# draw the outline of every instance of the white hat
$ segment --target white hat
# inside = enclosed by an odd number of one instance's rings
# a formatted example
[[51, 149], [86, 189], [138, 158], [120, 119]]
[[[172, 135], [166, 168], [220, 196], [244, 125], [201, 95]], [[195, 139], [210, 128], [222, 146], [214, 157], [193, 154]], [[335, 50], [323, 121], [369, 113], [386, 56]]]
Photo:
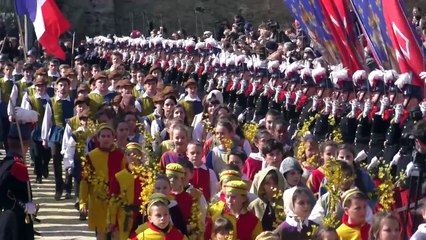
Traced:
[[223, 97], [222, 93], [218, 90], [212, 90], [207, 96], [207, 101], [209, 101], [213, 99], [213, 98], [220, 102], [221, 105], [223, 102]]

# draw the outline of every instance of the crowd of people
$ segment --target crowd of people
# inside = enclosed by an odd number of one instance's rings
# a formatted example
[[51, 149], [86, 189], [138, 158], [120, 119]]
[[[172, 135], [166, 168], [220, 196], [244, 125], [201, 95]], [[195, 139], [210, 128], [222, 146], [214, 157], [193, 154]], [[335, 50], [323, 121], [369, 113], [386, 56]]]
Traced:
[[[34, 165], [35, 184], [43, 184], [43, 179], [53, 177], [55, 181], [55, 200], [73, 199], [81, 221], [86, 221], [98, 239], [265, 239], [352, 239], [371, 240], [424, 239], [426, 215], [426, 202], [423, 198], [422, 177], [411, 172], [423, 168], [426, 151], [426, 103], [423, 99], [423, 88], [411, 85], [410, 74], [400, 74], [393, 70], [378, 69], [366, 47], [365, 59], [369, 66], [352, 74], [340, 66], [329, 66], [296, 23], [283, 30], [276, 21], [267, 21], [256, 27], [237, 14], [231, 24], [224, 24], [218, 35], [206, 30], [201, 37], [189, 36], [182, 30], [166, 36], [163, 28], [153, 29], [147, 37], [135, 30], [127, 37], [99, 36], [82, 40], [65, 62], [33, 48], [24, 55], [18, 43], [10, 45], [0, 54], [1, 137], [7, 156], [0, 164], [0, 208], [5, 210], [0, 219], [15, 218], [20, 239], [33, 239], [33, 222], [38, 206], [32, 202], [25, 163], [21, 162], [29, 147], [31, 159], [26, 162]], [[53, 161], [54, 176], [49, 176], [49, 161]], [[422, 26], [422, 19], [414, 16], [417, 26]]]

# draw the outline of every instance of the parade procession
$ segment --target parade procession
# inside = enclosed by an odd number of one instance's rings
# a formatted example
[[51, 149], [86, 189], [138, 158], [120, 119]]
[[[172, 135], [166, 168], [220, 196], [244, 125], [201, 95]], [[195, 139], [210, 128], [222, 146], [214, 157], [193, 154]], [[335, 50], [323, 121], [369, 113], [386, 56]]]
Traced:
[[[248, 21], [241, 13], [232, 16], [218, 28], [195, 35], [182, 29], [167, 29], [158, 23], [146, 31], [136, 29], [124, 36], [106, 32], [95, 36], [77, 36], [71, 32], [73, 27], [53, 0], [15, 0], [14, 5], [20, 33], [16, 36], [5, 32], [0, 18], [0, 175], [0, 240], [67, 239], [126, 240], [279, 240], [426, 240], [426, 49], [426, 16], [418, 6], [409, 10], [403, 0], [283, 0], [282, 4], [291, 12], [292, 22], [283, 22], [267, 19], [259, 23]], [[57, 215], [72, 214], [72, 220], [58, 223], [58, 230], [47, 232], [41, 227], [49, 216], [42, 210], [47, 196]], [[29, 47], [23, 39], [29, 30], [19, 24], [24, 17], [33, 26], [36, 42]], [[86, 238], [65, 237], [74, 224], [88, 233]], [[46, 196], [35, 190], [52, 185]]]

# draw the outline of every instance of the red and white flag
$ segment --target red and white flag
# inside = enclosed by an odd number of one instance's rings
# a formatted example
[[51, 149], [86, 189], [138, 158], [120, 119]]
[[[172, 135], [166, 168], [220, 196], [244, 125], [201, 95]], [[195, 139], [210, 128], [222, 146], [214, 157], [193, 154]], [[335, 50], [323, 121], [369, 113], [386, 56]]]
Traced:
[[382, 3], [384, 15], [388, 32], [394, 48], [396, 52], [396, 56], [400, 67], [401, 73], [411, 72], [413, 76], [411, 84], [422, 87], [425, 85], [418, 75], [425, 70], [425, 63], [423, 47], [414, 32], [412, 27], [408, 21], [399, 0], [383, 0]]
[[15, 0], [15, 3], [18, 15], [26, 15], [30, 18], [33, 23], [35, 31], [37, 38], [41, 45], [45, 48], [46, 52], [51, 54], [61, 59], [65, 60], [65, 53], [61, 48], [59, 44], [59, 38], [61, 34], [65, 32], [71, 27], [69, 22], [62, 14], [59, 9], [54, 0]]

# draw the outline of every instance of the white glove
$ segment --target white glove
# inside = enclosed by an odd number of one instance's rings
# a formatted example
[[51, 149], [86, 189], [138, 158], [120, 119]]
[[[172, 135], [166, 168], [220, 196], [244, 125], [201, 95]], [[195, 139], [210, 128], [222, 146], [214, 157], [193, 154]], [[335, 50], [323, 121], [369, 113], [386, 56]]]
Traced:
[[419, 75], [422, 80], [425, 80], [425, 84], [426, 82], [426, 72], [421, 72]]
[[264, 87], [264, 89], [262, 93], [262, 96], [267, 96], [268, 93], [270, 89], [270, 87], [267, 83]]
[[377, 167], [378, 166], [380, 162], [378, 158], [377, 157], [373, 157], [375, 158], [372, 158], [370, 163], [367, 167], [367, 170], [370, 170]]
[[330, 98], [326, 98], [324, 99], [325, 107], [325, 112], [326, 114], [330, 113], [332, 106], [332, 100]]
[[173, 67], [177, 67], [177, 65], [178, 65], [180, 61], [178, 57], [174, 58], [174, 62], [173, 60], [174, 64], [173, 62]]
[[181, 69], [182, 68], [184, 68], [186, 64], [186, 60], [184, 59], [180, 60]]
[[279, 102], [279, 96], [282, 90], [282, 86], [277, 86], [277, 88], [276, 88], [274, 97], [273, 101], [277, 103]]
[[303, 95], [303, 92], [301, 90], [297, 90], [299, 91], [296, 91], [295, 104], [297, 104], [300, 99]]
[[401, 153], [399, 152], [402, 150], [400, 150], [396, 153], [398, 154], [395, 154], [391, 162], [390, 163], [391, 166], [393, 166], [397, 165], [401, 157]]
[[338, 108], [339, 108], [339, 104], [338, 100], [333, 100], [332, 105], [332, 115], [335, 116], [336, 116]]
[[246, 117], [246, 112], [242, 112], [244, 113], [239, 114], [237, 120], [238, 118], [238, 122], [243, 123]]
[[25, 203], [25, 208], [24, 212], [28, 214], [33, 215], [36, 213], [37, 209], [36, 204], [35, 204], [32, 202], [27, 202], [29, 203]]
[[237, 94], [243, 94], [247, 87], [247, 83], [248, 84], [247, 80], [243, 79], [241, 83], [241, 87], [240, 88], [237, 92]]
[[240, 78], [239, 80], [236, 76], [233, 80], [233, 84], [231, 90], [231, 91], [235, 91], [237, 88], [239, 81], [240, 83]]
[[288, 104], [286, 105], [290, 104], [291, 95], [291, 91], [290, 93], [289, 91], [285, 93], [286, 104]]
[[406, 176], [409, 177], [410, 177], [412, 173], [412, 169], [414, 166], [413, 162], [410, 162], [407, 166], [405, 172]]
[[198, 73], [198, 71], [200, 67], [200, 63], [196, 63], [195, 66], [195, 68], [194, 72]]
[[314, 97], [313, 95], [312, 102], [312, 110], [315, 111], [317, 110], [318, 103], [318, 99], [319, 100], [317, 95], [315, 95]]
[[400, 120], [402, 115], [403, 115], [404, 111], [403, 106], [402, 104], [398, 104], [394, 106], [395, 111], [395, 115], [394, 120], [396, 123], [399, 123]]
[[367, 154], [363, 149], [362, 151], [360, 151], [357, 155], [354, 160], [357, 163], [361, 162], [366, 159], [367, 159], [368, 155]]
[[359, 107], [359, 103], [356, 99], [352, 99], [354, 100], [351, 100], [350, 105], [351, 103], [351, 113], [352, 117], [356, 117], [356, 112]]
[[367, 100], [364, 105], [363, 113], [363, 117], [367, 117], [368, 116], [370, 111], [372, 107], [371, 102], [368, 100]]
[[420, 103], [419, 106], [421, 111], [424, 117], [426, 114], [426, 101], [424, 101]]
[[253, 82], [252, 86], [253, 86], [252, 90], [250, 94], [250, 96], [254, 96], [256, 94], [258, 83], [257, 82]]
[[375, 113], [378, 115], [382, 115], [386, 109], [389, 105], [390, 104], [389, 101], [388, 97], [384, 96], [380, 101], [381, 104], [379, 112]]
[[204, 68], [203, 73], [206, 73], [207, 72], [210, 65], [209, 62], [205, 62], [204, 64]]
[[162, 69], [165, 69], [166, 63], [166, 61], [164, 60], [162, 60], [160, 65]]

